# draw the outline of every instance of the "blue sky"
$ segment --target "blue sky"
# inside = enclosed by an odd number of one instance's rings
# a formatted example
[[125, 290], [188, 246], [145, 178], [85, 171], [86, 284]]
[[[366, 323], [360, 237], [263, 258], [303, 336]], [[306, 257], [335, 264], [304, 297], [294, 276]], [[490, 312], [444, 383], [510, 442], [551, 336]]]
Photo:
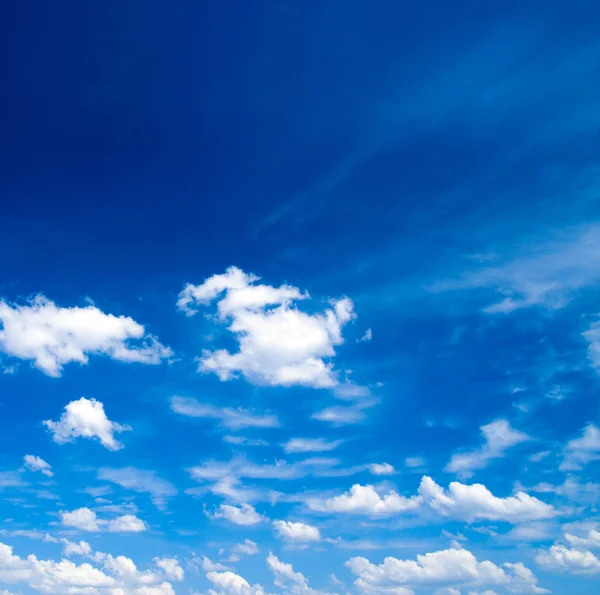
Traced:
[[3, 9], [0, 174], [2, 272], [0, 290], [0, 594], [171, 595], [513, 595], [543, 593], [592, 595], [600, 590], [600, 414], [597, 403], [600, 369], [600, 229], [599, 188], [600, 9], [595, 2], [201, 2], [16, 3]]

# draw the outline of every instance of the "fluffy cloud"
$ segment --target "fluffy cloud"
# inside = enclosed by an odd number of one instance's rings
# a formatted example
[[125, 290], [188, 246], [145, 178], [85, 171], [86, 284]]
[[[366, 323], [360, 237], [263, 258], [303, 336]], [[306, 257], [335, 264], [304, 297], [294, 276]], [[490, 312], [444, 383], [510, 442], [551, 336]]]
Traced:
[[551, 518], [557, 514], [553, 507], [523, 492], [519, 492], [513, 496], [502, 498], [496, 497], [482, 484], [465, 485], [458, 482], [451, 482], [447, 492], [429, 477], [424, 476], [418, 490], [426, 505], [443, 515], [470, 522], [480, 519], [518, 523]]
[[154, 471], [139, 469], [132, 467], [126, 467], [124, 468], [101, 468], [98, 472], [98, 479], [111, 482], [121, 486], [122, 488], [140, 493], [145, 493], [149, 494], [155, 506], [163, 511], [166, 506], [167, 499], [177, 494], [176, 488], [169, 482], [158, 477]]
[[235, 524], [245, 526], [249, 526], [258, 524], [264, 521], [265, 517], [259, 514], [252, 505], [246, 503], [238, 507], [225, 504], [221, 504], [213, 514], [207, 513], [207, 515], [217, 519], [225, 519]]
[[512, 428], [507, 420], [499, 419], [481, 427], [481, 432], [485, 440], [485, 444], [479, 449], [464, 453], [457, 453], [453, 455], [445, 470], [453, 473], [457, 473], [463, 477], [468, 477], [472, 476], [474, 470], [485, 468], [491, 459], [503, 457], [507, 449], [520, 443], [531, 439], [529, 436]]
[[351, 487], [350, 491], [344, 494], [325, 499], [308, 498], [307, 503], [310, 509], [318, 511], [367, 515], [376, 516], [394, 514], [416, 509], [421, 505], [421, 497], [417, 496], [407, 498], [392, 490], [382, 495], [371, 485], [364, 485], [356, 484]]
[[306, 577], [301, 573], [294, 570], [291, 564], [282, 562], [275, 554], [269, 553], [267, 560], [267, 564], [274, 577], [275, 585], [283, 589], [285, 594], [298, 595], [335, 595], [312, 589], [309, 585]]
[[44, 475], [48, 477], [53, 477], [53, 473], [51, 470], [51, 465], [41, 458], [37, 456], [31, 455], [24, 455], [24, 463], [25, 467], [31, 471], [40, 472]]
[[225, 571], [221, 572], [211, 571], [206, 574], [206, 578], [220, 591], [211, 590], [209, 595], [265, 595], [261, 585], [256, 585], [252, 586], [241, 576], [231, 571]]
[[563, 545], [553, 545], [550, 549], [537, 555], [536, 560], [537, 564], [541, 567], [547, 570], [577, 574], [595, 574], [600, 572], [600, 561], [591, 551], [576, 549], [571, 549]]
[[119, 516], [111, 520], [105, 520], [99, 519], [93, 510], [84, 507], [70, 511], [61, 511], [60, 514], [61, 521], [64, 526], [76, 528], [83, 531], [92, 532], [97, 532], [105, 530], [109, 532], [141, 532], [147, 529], [146, 523], [135, 516], [130, 514]]
[[333, 450], [343, 443], [343, 440], [338, 440], [328, 441], [322, 438], [309, 439], [305, 438], [292, 438], [281, 446], [287, 454], [294, 453], [319, 452], [327, 452]]
[[89, 543], [83, 540], [78, 543], [72, 542], [64, 538], [59, 541], [64, 545], [63, 550], [64, 555], [68, 557], [75, 555], [84, 557], [88, 557], [92, 554], [92, 549]]
[[572, 440], [567, 443], [563, 450], [563, 460], [560, 466], [560, 470], [567, 471], [580, 470], [589, 462], [600, 459], [600, 430], [593, 424], [588, 424], [583, 430], [581, 437]]
[[131, 430], [130, 426], [125, 426], [109, 420], [105, 413], [103, 404], [95, 399], [89, 400], [83, 397], [76, 401], [72, 401], [65, 407], [65, 411], [58, 422], [47, 420], [43, 422], [53, 435], [54, 442], [61, 444], [73, 442], [80, 437], [85, 438], [98, 439], [102, 445], [111, 450], [118, 450], [124, 446], [115, 438], [115, 433]]
[[308, 294], [300, 292], [298, 288], [287, 285], [276, 287], [256, 283], [260, 279], [235, 267], [229, 267], [225, 273], [212, 276], [199, 285], [188, 284], [179, 295], [178, 308], [190, 315], [194, 314], [198, 306], [205, 306], [217, 300], [217, 320], [226, 325], [238, 342], [239, 348], [235, 353], [222, 349], [214, 351], [205, 350], [200, 359], [199, 371], [216, 373], [221, 380], [228, 380], [240, 374], [253, 384], [277, 386], [305, 386], [318, 388], [335, 387], [338, 383], [331, 360], [335, 355], [335, 347], [343, 342], [342, 327], [354, 318], [353, 304], [347, 297], [331, 301], [331, 308], [321, 313], [309, 314], [298, 309], [294, 303], [310, 298]]
[[489, 561], [479, 561], [468, 549], [457, 548], [433, 552], [417, 556], [416, 560], [402, 560], [387, 556], [382, 564], [377, 565], [362, 557], [356, 557], [347, 561], [346, 565], [357, 578], [354, 584], [361, 590], [376, 593], [388, 588], [408, 586], [434, 586], [443, 583], [459, 586], [504, 586], [513, 593], [546, 593], [549, 592], [537, 586], [537, 578], [522, 564], [505, 564], [500, 567]]
[[395, 473], [395, 470], [393, 466], [387, 463], [383, 463], [379, 464], [377, 463], [373, 463], [368, 466], [370, 472], [375, 475], [390, 475]]
[[162, 557], [164, 558], [155, 558], [154, 560], [156, 567], [161, 569], [166, 577], [171, 580], [180, 581], [184, 580], [184, 571], [179, 562], [176, 558]]
[[49, 376], [60, 376], [63, 365], [70, 362], [87, 363], [90, 354], [103, 354], [120, 361], [158, 364], [163, 359], [173, 357], [171, 349], [162, 345], [155, 337], [146, 334], [144, 327], [129, 317], [106, 314], [94, 306], [62, 308], [39, 294], [25, 305], [12, 305], [0, 300], [0, 321], [3, 327], [0, 333], [0, 350], [11, 356], [33, 361], [34, 365]]
[[279, 537], [288, 541], [300, 543], [320, 541], [321, 537], [319, 529], [317, 527], [301, 522], [296, 522], [276, 520], [273, 525]]
[[565, 533], [565, 540], [572, 546], [580, 548], [600, 549], [600, 532], [592, 529], [586, 537], [581, 537], [573, 535], [569, 533]]
[[36, 591], [53, 595], [61, 595], [65, 593], [88, 593], [96, 595], [175, 595], [172, 585], [165, 580], [166, 576], [162, 568], [158, 567], [154, 570], [140, 571], [132, 560], [123, 556], [114, 557], [109, 554], [98, 552], [90, 556], [97, 566], [88, 562], [78, 565], [67, 559], [57, 562], [53, 560], [40, 560], [34, 554], [23, 558], [14, 554], [12, 547], [0, 543], [0, 582], [7, 584], [23, 584]]
[[198, 402], [196, 399], [177, 396], [172, 396], [170, 403], [171, 409], [176, 413], [189, 417], [213, 419], [220, 421], [222, 426], [234, 430], [249, 428], [274, 428], [280, 425], [276, 416], [272, 414], [257, 414], [242, 408], [221, 408], [208, 404]]
[[232, 553], [237, 554], [251, 555], [255, 555], [259, 553], [259, 549], [257, 543], [249, 539], [245, 539], [244, 542], [236, 545], [232, 549]]

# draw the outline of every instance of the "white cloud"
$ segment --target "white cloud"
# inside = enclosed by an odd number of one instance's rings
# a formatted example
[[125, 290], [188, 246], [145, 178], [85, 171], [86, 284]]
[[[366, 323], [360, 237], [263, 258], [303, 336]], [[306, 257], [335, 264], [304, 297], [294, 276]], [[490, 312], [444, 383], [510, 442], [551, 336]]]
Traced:
[[502, 498], [496, 497], [482, 484], [465, 485], [458, 482], [451, 482], [447, 491], [426, 476], [422, 479], [419, 489], [419, 493], [423, 498], [425, 503], [440, 514], [469, 522], [477, 520], [493, 520], [515, 523], [528, 522], [551, 518], [557, 514], [553, 507], [523, 492], [518, 492], [513, 496]]
[[474, 470], [485, 468], [492, 459], [503, 457], [506, 450], [516, 445], [525, 441], [530, 440], [529, 436], [513, 429], [507, 420], [499, 419], [481, 427], [481, 432], [485, 440], [485, 444], [479, 449], [464, 453], [455, 453], [446, 467], [445, 470], [449, 472], [456, 473], [463, 477], [468, 477], [472, 476]]
[[109, 481], [118, 485], [125, 489], [134, 491], [140, 493], [148, 493], [156, 507], [163, 510], [166, 506], [167, 499], [177, 494], [176, 488], [169, 482], [158, 477], [154, 471], [139, 469], [132, 467], [127, 467], [123, 468], [100, 468], [98, 472], [98, 477], [100, 480]]
[[374, 564], [364, 557], [353, 557], [345, 563], [349, 570], [358, 577], [354, 584], [360, 589], [377, 593], [382, 589], [405, 586], [433, 586], [441, 583], [470, 586], [478, 585], [483, 586], [503, 586], [513, 593], [549, 593], [537, 586], [537, 579], [532, 572], [520, 563], [499, 566], [489, 561], [478, 561], [472, 553], [465, 549], [459, 547], [416, 556], [416, 560], [404, 560], [388, 557], [379, 565]]
[[373, 336], [371, 328], [367, 328], [367, 329], [363, 335], [359, 340], [359, 342], [367, 342], [372, 340], [372, 336]]
[[363, 410], [357, 407], [345, 406], [333, 406], [314, 413], [311, 417], [319, 421], [328, 422], [334, 425], [343, 425], [359, 423], [365, 419], [365, 414]]
[[75, 555], [86, 557], [90, 556], [92, 552], [91, 545], [87, 542], [82, 540], [78, 543], [72, 542], [64, 538], [59, 541], [64, 544], [63, 551], [64, 555], [68, 557]]
[[89, 562], [78, 565], [67, 559], [59, 561], [38, 559], [34, 554], [22, 558], [14, 554], [12, 547], [0, 543], [0, 582], [7, 584], [23, 584], [36, 591], [51, 595], [62, 595], [66, 593], [87, 593], [95, 595], [175, 595], [172, 585], [168, 582], [162, 569], [140, 571], [132, 560], [123, 556], [114, 556], [99, 552], [88, 556], [98, 567]]
[[600, 373], [600, 322], [597, 321], [591, 324], [590, 328], [581, 334], [588, 343], [588, 358], [592, 367], [596, 368]]
[[571, 546], [579, 548], [594, 549], [600, 549], [600, 532], [596, 530], [591, 529], [586, 537], [580, 537], [569, 533], [565, 533], [565, 539]]
[[63, 308], [39, 294], [26, 305], [12, 305], [0, 300], [0, 318], [3, 328], [0, 332], [0, 350], [11, 356], [33, 361], [35, 366], [49, 376], [60, 377], [63, 365], [72, 362], [86, 364], [90, 354], [104, 354], [118, 361], [157, 364], [173, 355], [171, 349], [162, 345], [155, 337], [146, 334], [144, 327], [129, 317], [106, 314], [94, 306]]
[[328, 441], [322, 438], [311, 439], [305, 438], [293, 438], [281, 445], [286, 453], [326, 452], [333, 450], [342, 444], [344, 440], [336, 440]]
[[60, 516], [61, 522], [64, 526], [71, 527], [88, 532], [97, 532], [105, 530], [109, 532], [121, 533], [126, 532], [141, 532], [147, 529], [146, 523], [135, 516], [130, 514], [122, 515], [110, 520], [99, 519], [94, 511], [88, 508], [84, 507], [70, 511], [61, 511]]
[[311, 542], [316, 542], [321, 540], [320, 530], [316, 527], [302, 522], [296, 522], [278, 520], [273, 521], [273, 525], [279, 537], [288, 541], [300, 543]]
[[176, 413], [190, 417], [214, 419], [219, 420], [224, 427], [234, 430], [249, 428], [270, 428], [279, 427], [279, 421], [275, 415], [271, 414], [259, 414], [240, 408], [221, 408], [208, 404], [199, 402], [195, 399], [178, 396], [173, 396], [170, 401], [171, 409]]
[[195, 557], [192, 559], [192, 563], [201, 567], [204, 572], [218, 571], [222, 571], [229, 570], [226, 566], [218, 562], [214, 562], [204, 554], [201, 559]]
[[252, 505], [246, 503], [238, 507], [225, 504], [221, 504], [213, 514], [207, 513], [208, 516], [218, 519], [225, 519], [235, 524], [245, 526], [250, 526], [258, 524], [264, 521], [265, 517], [259, 514]]
[[72, 401], [65, 407], [65, 411], [58, 422], [47, 420], [42, 423], [52, 432], [54, 442], [61, 444], [73, 442], [80, 437], [85, 438], [98, 439], [102, 445], [111, 450], [120, 450], [124, 445], [115, 439], [115, 433], [131, 430], [130, 426], [125, 426], [109, 420], [105, 413], [103, 404], [95, 399], [89, 400], [83, 397], [76, 401]]
[[600, 459], [600, 431], [595, 425], [590, 423], [583, 429], [582, 436], [568, 442], [563, 450], [563, 461], [560, 466], [560, 470], [565, 471], [580, 470], [587, 464], [592, 461]]
[[550, 549], [537, 555], [535, 560], [539, 566], [547, 570], [577, 574], [595, 574], [600, 572], [600, 561], [591, 551], [576, 549], [571, 549], [563, 545], [553, 545]]
[[184, 571], [179, 562], [176, 558], [162, 557], [164, 558], [155, 558], [154, 560], [156, 567], [161, 569], [166, 577], [170, 580], [181, 581], [184, 579]]
[[294, 302], [309, 299], [308, 294], [300, 292], [298, 288], [287, 285], [276, 287], [255, 283], [260, 279], [235, 267], [229, 267], [225, 274], [214, 275], [200, 285], [187, 285], [179, 295], [178, 307], [189, 315], [195, 314], [197, 306], [205, 306], [217, 300], [217, 320], [226, 325], [239, 343], [239, 351], [232, 353], [224, 349], [213, 351], [205, 350], [200, 359], [199, 371], [214, 372], [223, 382], [240, 374], [253, 384], [277, 386], [305, 386], [317, 388], [334, 388], [338, 383], [331, 360], [335, 355], [335, 346], [343, 344], [342, 327], [354, 318], [353, 303], [347, 298], [331, 300], [331, 308], [321, 313], [309, 314], [298, 309]]
[[259, 553], [259, 548], [256, 542], [249, 539], [245, 539], [244, 542], [236, 545], [232, 549], [233, 554], [255, 555]]
[[270, 444], [268, 442], [262, 439], [251, 439], [246, 437], [240, 436], [224, 435], [223, 440], [228, 443], [239, 446], [267, 446]]
[[387, 463], [375, 463], [368, 465], [368, 468], [371, 473], [375, 475], [390, 475], [396, 472], [394, 468], [391, 464]]
[[261, 585], [256, 585], [252, 586], [241, 576], [231, 571], [225, 571], [221, 572], [211, 571], [206, 574], [206, 577], [219, 591], [210, 590], [210, 595], [265, 595]]
[[413, 510], [419, 507], [422, 499], [418, 496], [407, 498], [392, 490], [385, 494], [380, 495], [374, 486], [356, 484], [351, 487], [350, 491], [344, 494], [326, 499], [308, 498], [307, 503], [308, 507], [317, 511], [366, 515], [371, 516], [383, 516]]
[[51, 470], [51, 465], [41, 458], [37, 456], [31, 455], [24, 455], [24, 463], [25, 467], [31, 471], [35, 472], [39, 471], [44, 475], [48, 477], [53, 477], [53, 473]]
[[416, 457], [407, 457], [404, 462], [407, 467], [415, 469], [420, 468], [424, 466], [426, 462], [424, 458], [414, 456]]

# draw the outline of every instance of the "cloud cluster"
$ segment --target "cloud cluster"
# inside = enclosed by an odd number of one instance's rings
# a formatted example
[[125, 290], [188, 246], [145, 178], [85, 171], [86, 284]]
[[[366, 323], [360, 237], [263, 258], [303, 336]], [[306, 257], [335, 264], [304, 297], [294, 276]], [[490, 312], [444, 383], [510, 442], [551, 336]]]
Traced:
[[257, 283], [260, 278], [234, 267], [229, 267], [225, 273], [212, 276], [199, 285], [187, 284], [179, 295], [177, 306], [188, 315], [195, 314], [199, 306], [206, 306], [215, 301], [217, 305], [217, 320], [226, 325], [238, 343], [238, 351], [233, 353], [224, 349], [213, 351], [205, 350], [201, 356], [199, 369], [204, 372], [212, 372], [225, 381], [242, 374], [252, 384], [276, 386], [304, 386], [318, 388], [333, 388], [339, 383], [330, 360], [335, 356], [335, 347], [343, 342], [342, 329], [354, 316], [352, 301], [347, 298], [331, 300], [331, 307], [323, 312], [311, 314], [298, 309], [297, 303], [311, 297], [294, 286], [284, 285], [277, 287]]
[[172, 350], [159, 342], [155, 337], [146, 334], [144, 327], [129, 317], [107, 314], [94, 306], [63, 308], [41, 295], [37, 295], [25, 305], [13, 305], [0, 300], [0, 321], [3, 327], [0, 333], [0, 350], [13, 357], [33, 361], [34, 366], [50, 376], [59, 377], [64, 365], [71, 362], [88, 363], [90, 354], [102, 354], [119, 361], [156, 364], [173, 356]]
[[296, 522], [277, 520], [273, 522], [273, 526], [278, 536], [284, 540], [297, 543], [316, 542], [321, 541], [321, 535], [319, 530], [317, 527], [301, 522]]
[[146, 523], [135, 516], [130, 514], [122, 515], [110, 520], [99, 519], [95, 511], [85, 507], [70, 511], [64, 511], [60, 512], [61, 523], [65, 526], [88, 532], [96, 532], [105, 531], [119, 533], [137, 533], [147, 530]]

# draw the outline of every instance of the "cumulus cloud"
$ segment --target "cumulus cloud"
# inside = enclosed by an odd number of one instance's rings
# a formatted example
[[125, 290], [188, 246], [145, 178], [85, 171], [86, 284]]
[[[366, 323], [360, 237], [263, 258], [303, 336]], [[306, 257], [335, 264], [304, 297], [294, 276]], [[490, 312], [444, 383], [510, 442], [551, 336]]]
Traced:
[[85, 557], [91, 557], [92, 549], [89, 543], [83, 540], [78, 543], [69, 541], [68, 539], [63, 538], [59, 541], [63, 544], [63, 552], [65, 556], [70, 557], [74, 555]]
[[67, 527], [71, 527], [88, 532], [96, 532], [105, 531], [119, 533], [131, 532], [134, 533], [145, 531], [147, 527], [146, 523], [135, 516], [130, 514], [122, 515], [110, 520], [99, 519], [94, 511], [88, 508], [84, 507], [70, 511], [61, 511], [60, 514], [61, 523]]
[[419, 493], [425, 504], [442, 515], [470, 522], [481, 520], [504, 521], [514, 523], [528, 522], [555, 517], [557, 513], [553, 507], [523, 492], [518, 492], [513, 496], [502, 498], [496, 497], [482, 484], [465, 485], [458, 482], [451, 482], [447, 491], [437, 484], [430, 477], [424, 476], [419, 487]]
[[124, 468], [100, 468], [98, 471], [98, 479], [111, 482], [120, 486], [125, 489], [134, 491], [140, 493], [148, 493], [154, 505], [161, 510], [165, 509], [168, 498], [176, 495], [178, 490], [169, 482], [157, 476], [155, 471], [140, 469], [133, 467], [126, 467]]
[[548, 593], [548, 591], [537, 586], [537, 577], [521, 563], [498, 566], [490, 561], [480, 561], [468, 550], [459, 547], [416, 556], [416, 560], [404, 560], [388, 557], [379, 565], [374, 564], [364, 557], [355, 557], [347, 561], [346, 565], [357, 578], [355, 584], [359, 590], [376, 593], [383, 592], [389, 588], [408, 586], [433, 586], [443, 584], [474, 586], [502, 586], [514, 593]]
[[311, 498], [307, 500], [308, 507], [315, 511], [366, 515], [371, 516], [383, 516], [413, 510], [419, 507], [421, 503], [421, 496], [407, 498], [392, 490], [382, 495], [378, 492], [374, 486], [354, 484], [348, 492], [341, 495], [325, 499]]
[[323, 438], [316, 438], [312, 439], [306, 438], [292, 438], [282, 445], [285, 452], [289, 454], [292, 453], [320, 452], [327, 452], [333, 450], [342, 444], [344, 440], [335, 440], [329, 441]]
[[132, 429], [129, 427], [109, 420], [104, 410], [104, 405], [99, 401], [83, 397], [78, 400], [70, 402], [66, 407], [59, 421], [46, 420], [42, 423], [52, 432], [53, 441], [59, 444], [74, 442], [78, 438], [85, 438], [96, 439], [108, 449], [114, 451], [123, 448], [123, 444], [116, 440], [115, 434]]
[[595, 425], [590, 423], [583, 430], [581, 437], [572, 440], [567, 443], [563, 450], [563, 460], [560, 466], [560, 470], [565, 471], [569, 471], [580, 470], [587, 464], [592, 461], [600, 459], [600, 431]]
[[285, 540], [298, 543], [315, 542], [320, 541], [321, 537], [319, 529], [316, 527], [305, 523], [277, 520], [272, 523], [274, 528], [279, 537]]
[[212, 276], [199, 285], [188, 284], [179, 295], [177, 306], [188, 315], [193, 315], [199, 306], [206, 306], [217, 301], [217, 321], [226, 324], [238, 343], [238, 351], [233, 353], [224, 349], [213, 351], [205, 350], [200, 358], [199, 371], [215, 373], [222, 381], [241, 375], [253, 384], [276, 386], [305, 386], [317, 388], [332, 388], [339, 384], [331, 362], [335, 354], [335, 347], [343, 343], [342, 327], [355, 317], [352, 302], [348, 297], [330, 301], [331, 307], [320, 313], [310, 314], [299, 309], [296, 303], [311, 297], [306, 293], [301, 293], [298, 288], [287, 285], [276, 287], [257, 283], [260, 278], [231, 266], [225, 273]]
[[232, 548], [232, 553], [237, 554], [251, 555], [255, 555], [259, 553], [259, 548], [256, 542], [249, 539], [245, 539], [243, 543], [237, 544]]
[[256, 585], [252, 586], [241, 576], [228, 570], [223, 572], [211, 571], [206, 574], [206, 577], [218, 591], [210, 589], [210, 595], [265, 595], [261, 585]]
[[224, 519], [238, 525], [246, 526], [250, 526], [258, 524], [266, 520], [264, 516], [258, 513], [252, 505], [245, 503], [238, 507], [236, 506], [225, 504], [221, 504], [212, 514], [207, 512], [207, 516], [218, 519]]
[[173, 396], [170, 402], [171, 408], [174, 412], [188, 417], [212, 419], [220, 421], [222, 426], [234, 430], [250, 428], [270, 428], [279, 427], [279, 421], [275, 415], [271, 414], [259, 414], [240, 408], [235, 409], [226, 407], [220, 408], [209, 404], [197, 402], [197, 399], [178, 396]]
[[387, 463], [374, 463], [367, 466], [370, 472], [375, 475], [390, 475], [396, 472], [394, 468], [391, 464]]
[[600, 561], [591, 551], [569, 548], [563, 545], [553, 545], [549, 550], [539, 553], [536, 557], [537, 564], [544, 569], [552, 571], [564, 572], [576, 574], [595, 574], [600, 572]]
[[513, 429], [507, 420], [503, 419], [499, 419], [481, 427], [481, 432], [485, 441], [484, 445], [479, 449], [463, 453], [455, 453], [452, 457], [445, 470], [449, 472], [456, 473], [463, 477], [468, 477], [472, 476], [474, 470], [485, 468], [492, 459], [503, 457], [507, 449], [525, 441], [530, 440], [529, 436], [519, 431]]
[[565, 539], [571, 546], [579, 548], [596, 549], [600, 549], [600, 532], [593, 529], [588, 532], [587, 536], [583, 537], [577, 536], [569, 533], [565, 533]]
[[13, 357], [33, 361], [34, 366], [50, 376], [59, 377], [64, 365], [71, 362], [87, 364], [90, 354], [102, 354], [119, 361], [158, 364], [164, 359], [172, 357], [173, 353], [170, 348], [164, 346], [153, 336], [146, 334], [144, 327], [129, 317], [106, 314], [94, 306], [63, 308], [39, 294], [25, 305], [15, 305], [0, 300], [0, 321], [3, 327], [0, 333], [0, 350]]
[[0, 543], [0, 582], [12, 585], [22, 584], [36, 591], [52, 595], [62, 595], [66, 593], [91, 593], [98, 595], [175, 595], [172, 585], [166, 579], [165, 573], [161, 567], [150, 570], [140, 571], [132, 559], [122, 556], [114, 556], [100, 552], [86, 554], [95, 563], [87, 562], [79, 565], [67, 559], [63, 559], [59, 562], [39, 559], [33, 554], [23, 558], [14, 554], [12, 547]]
[[31, 455], [24, 455], [24, 463], [25, 467], [31, 471], [36, 472], [40, 472], [44, 475], [48, 477], [53, 477], [53, 473], [51, 469], [51, 465], [41, 458], [37, 456]]

